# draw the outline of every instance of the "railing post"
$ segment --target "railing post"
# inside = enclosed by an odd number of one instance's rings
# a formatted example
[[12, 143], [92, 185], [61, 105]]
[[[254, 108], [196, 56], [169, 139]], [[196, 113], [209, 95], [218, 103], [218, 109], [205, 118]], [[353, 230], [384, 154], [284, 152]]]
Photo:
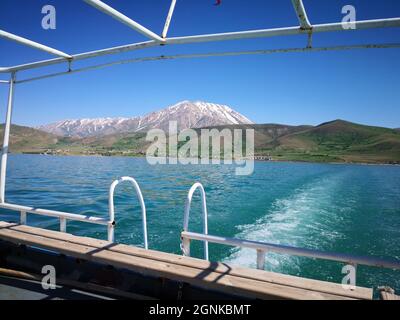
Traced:
[[356, 263], [352, 263], [352, 266], [353, 264], [355, 274], [354, 275], [354, 287], [356, 286], [357, 280], [357, 265]]
[[66, 226], [67, 222], [66, 218], [62, 217], [60, 217], [60, 232], [66, 233]]
[[[190, 208], [193, 195], [196, 190], [199, 189], [201, 193], [202, 204], [203, 222], [203, 232], [206, 236], [208, 233], [208, 216], [206, 200], [206, 196], [204, 188], [201, 183], [195, 183], [191, 188], [189, 191], [186, 201], [185, 205], [184, 220], [184, 226], [183, 231], [188, 231], [189, 226], [189, 222]], [[208, 261], [209, 259], [208, 241], [204, 241], [204, 259]], [[182, 246], [185, 247], [184, 243]]]
[[115, 240], [115, 225], [114, 221], [111, 221], [111, 219], [107, 226], [108, 241], [110, 242], [114, 242]]
[[183, 254], [183, 256], [191, 257], [190, 256], [190, 239], [188, 238], [182, 237], [181, 249]]
[[21, 211], [20, 214], [20, 224], [22, 225], [26, 225], [27, 223], [27, 215], [25, 211]]
[[264, 270], [265, 270], [265, 263], [266, 251], [264, 250], [257, 249], [257, 269]]
[[6, 118], [4, 130], [3, 144], [1, 157], [0, 186], [0, 202], [5, 204], [5, 193], [6, 175], [7, 161], [9, 149], [9, 139], [11, 126], [12, 112], [14, 96], [16, 75], [14, 71], [11, 75], [9, 86], [8, 104], [7, 105]]

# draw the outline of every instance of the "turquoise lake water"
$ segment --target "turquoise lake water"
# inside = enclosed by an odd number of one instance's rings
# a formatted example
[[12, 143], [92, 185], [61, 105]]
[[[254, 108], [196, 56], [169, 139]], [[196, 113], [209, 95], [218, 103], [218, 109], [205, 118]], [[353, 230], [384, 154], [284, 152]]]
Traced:
[[[180, 232], [182, 228], [184, 204], [188, 190], [194, 182], [199, 181], [204, 185], [207, 195], [210, 234], [344, 253], [400, 259], [400, 166], [378, 166], [259, 162], [255, 164], [254, 174], [250, 176], [236, 176], [234, 166], [218, 165], [199, 166], [167, 165], [149, 166], [144, 158], [70, 157], [31, 155], [9, 155], [6, 197], [7, 202], [49, 209], [103, 217], [108, 216], [108, 189], [113, 180], [122, 176], [134, 176], [141, 187], [146, 204], [150, 249], [180, 254]], [[275, 254], [269, 254], [266, 259], [266, 269], [283, 273], [336, 282], [341, 282], [343, 264]], [[122, 184], [116, 189], [116, 242], [142, 246], [142, 238], [140, 208], [131, 186]], [[400, 291], [400, 272], [359, 266], [357, 272], [357, 285], [369, 286], [388, 285]], [[210, 245], [210, 259], [243, 266], [256, 267], [256, 253], [251, 250], [241, 250], [220, 245]], [[74, 222], [68, 222], [69, 233], [106, 239], [106, 227]], [[191, 231], [201, 231], [201, 218], [200, 197], [196, 195], [193, 200], [190, 225]], [[50, 218], [28, 215], [28, 224], [58, 230], [58, 220]], [[17, 221], [20, 216], [16, 213], [0, 210], [1, 220]], [[197, 257], [202, 257], [202, 243], [193, 243], [192, 254]]]

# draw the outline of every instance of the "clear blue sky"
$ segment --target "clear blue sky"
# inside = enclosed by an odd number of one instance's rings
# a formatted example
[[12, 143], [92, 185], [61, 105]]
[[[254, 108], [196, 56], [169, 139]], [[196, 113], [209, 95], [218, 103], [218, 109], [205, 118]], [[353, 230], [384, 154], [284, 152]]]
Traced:
[[[166, 107], [182, 100], [202, 100], [229, 105], [258, 123], [315, 124], [339, 118], [360, 123], [400, 128], [400, 49], [386, 49], [317, 53], [296, 53], [260, 56], [249, 56], [156, 62], [126, 65], [18, 85], [13, 118], [14, 124], [37, 125], [69, 118], [96, 117], [135, 116]], [[0, 28], [56, 48], [71, 54], [146, 40], [143, 36], [79, 0], [0, 0]], [[169, 36], [174, 36], [290, 26], [298, 25], [290, 0], [222, 0], [222, 6], [213, 6], [214, 0], [178, 0]], [[342, 19], [341, 8], [348, 3], [356, 7], [358, 20], [400, 16], [400, 1], [394, 0], [304, 0], [312, 23], [338, 22]], [[127, 53], [121, 56], [125, 58], [164, 54], [306, 46], [306, 36], [289, 37], [165, 47]], [[104, 0], [109, 4], [157, 33], [161, 34], [170, 0]], [[400, 28], [314, 35], [314, 45], [400, 42]], [[47, 54], [0, 38], [0, 67], [52, 58]], [[43, 30], [41, 26], [41, 7], [46, 4], [53, 4], [57, 10], [57, 30]], [[0, 85], [0, 117], [4, 117], [7, 93], [6, 86]], [[116, 60], [118, 56], [96, 59], [99, 62]], [[53, 67], [48, 70], [60, 70], [66, 67]], [[37, 73], [26, 72], [24, 76]]]

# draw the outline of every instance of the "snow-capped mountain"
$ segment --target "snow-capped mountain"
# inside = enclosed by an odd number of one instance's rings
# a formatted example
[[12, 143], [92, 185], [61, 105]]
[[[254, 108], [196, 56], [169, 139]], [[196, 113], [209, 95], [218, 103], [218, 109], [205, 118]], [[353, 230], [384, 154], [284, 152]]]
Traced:
[[170, 121], [177, 121], [179, 130], [190, 128], [198, 128], [210, 126], [237, 124], [252, 124], [253, 122], [239, 113], [227, 106], [223, 105], [198, 101], [194, 102], [184, 101], [177, 104], [157, 112], [153, 112], [141, 117], [125, 118], [107, 118], [67, 120], [41, 126], [38, 129], [61, 136], [73, 136], [82, 137], [106, 135], [118, 133], [145, 131], [156, 128], [168, 131]]

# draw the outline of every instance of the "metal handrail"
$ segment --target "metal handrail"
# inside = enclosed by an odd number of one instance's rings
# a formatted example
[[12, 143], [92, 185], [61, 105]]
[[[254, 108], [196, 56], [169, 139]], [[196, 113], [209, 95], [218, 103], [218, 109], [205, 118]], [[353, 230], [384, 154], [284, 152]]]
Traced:
[[111, 225], [114, 229], [114, 219], [110, 217], [109, 219], [97, 217], [69, 213], [58, 211], [36, 208], [32, 207], [13, 204], [7, 203], [0, 203], [0, 208], [8, 209], [14, 211], [20, 211], [20, 224], [25, 225], [27, 224], [27, 213], [44, 216], [58, 218], [60, 222], [60, 231], [66, 233], [66, 225], [67, 221], [77, 221], [89, 223], [93, 224], [104, 225], [108, 226], [109, 231]]
[[[148, 249], [147, 226], [146, 210], [144, 201], [142, 193], [140, 188], [138, 184], [134, 178], [130, 177], [123, 177], [118, 180], [115, 180], [111, 185], [109, 191], [109, 211], [110, 219], [114, 220], [115, 216], [114, 205], [114, 192], [117, 185], [122, 182], [127, 181], [131, 182], [134, 187], [139, 200], [142, 212], [142, 223], [144, 242], [144, 249]], [[114, 242], [114, 226], [109, 226], [109, 241]]]
[[337, 253], [310, 249], [293, 247], [289, 246], [274, 244], [260, 242], [240, 239], [217, 236], [183, 231], [181, 234], [182, 243], [190, 244], [190, 240], [195, 240], [237, 247], [253, 249], [257, 250], [257, 268], [263, 270], [265, 269], [265, 256], [267, 252], [272, 252], [282, 254], [286, 254], [317, 259], [329, 260], [332, 261], [344, 263], [355, 266], [360, 265], [385, 268], [396, 270], [400, 270], [400, 260], [395, 260], [383, 259], [379, 258]]
[[129, 181], [134, 185], [142, 210], [143, 225], [144, 245], [145, 249], [148, 249], [147, 230], [146, 210], [142, 194], [140, 188], [135, 179], [128, 177], [122, 177], [122, 178], [113, 182], [110, 187], [109, 194], [109, 219], [78, 214], [69, 213], [60, 211], [51, 210], [32, 207], [0, 202], [0, 208], [7, 209], [20, 212], [20, 224], [25, 225], [27, 224], [27, 213], [43, 216], [58, 218], [60, 225], [60, 232], [67, 233], [67, 221], [76, 221], [107, 226], [107, 237], [109, 242], [114, 242], [115, 224], [114, 195], [115, 188], [120, 182]]
[[[208, 234], [208, 219], [206, 199], [206, 195], [202, 184], [197, 182], [189, 190], [185, 205], [183, 228], [181, 235], [181, 249], [184, 256], [190, 256], [190, 241], [193, 240], [203, 241], [204, 245], [204, 259], [208, 261], [209, 259], [208, 242], [236, 247], [255, 249], [257, 253], [257, 269], [265, 270], [265, 258], [267, 252], [273, 252], [282, 254], [286, 254], [304, 257], [328, 260], [345, 263], [352, 265], [356, 268], [358, 264], [368, 266], [379, 267], [400, 270], [400, 261], [383, 259], [378, 258], [328, 252], [317, 250], [280, 245], [240, 239], [216, 236]], [[202, 200], [203, 224], [203, 233], [189, 232], [189, 222], [190, 208], [193, 195], [197, 189], [200, 189]]]
[[[196, 190], [199, 189], [201, 193], [202, 204], [203, 222], [203, 232], [206, 236], [208, 233], [208, 218], [205, 189], [201, 183], [195, 183], [191, 188], [188, 193], [185, 205], [184, 220], [183, 232], [188, 232], [189, 226], [189, 221], [190, 209], [193, 195]], [[182, 251], [185, 256], [190, 256], [190, 242], [186, 241], [182, 238], [182, 243], [181, 247]], [[209, 260], [208, 242], [204, 240], [204, 259]]]
[[388, 268], [391, 269], [400, 269], [400, 260], [392, 260], [370, 257], [336, 253], [332, 252], [327, 252], [318, 250], [302, 248], [288, 246], [241, 239], [232, 238], [189, 232], [182, 232], [181, 237], [193, 240], [206, 241], [219, 244], [223, 244], [231, 246], [267, 251], [276, 253], [294, 255], [304, 257], [321, 259], [352, 264], [358, 264], [367, 266]]

